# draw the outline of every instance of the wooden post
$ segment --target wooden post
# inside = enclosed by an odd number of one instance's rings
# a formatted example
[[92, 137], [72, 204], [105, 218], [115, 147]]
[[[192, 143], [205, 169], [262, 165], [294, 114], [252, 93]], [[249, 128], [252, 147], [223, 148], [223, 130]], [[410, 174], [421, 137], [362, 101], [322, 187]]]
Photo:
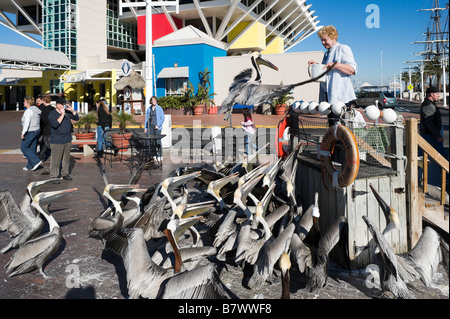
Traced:
[[418, 158], [417, 127], [417, 119], [411, 118], [406, 120], [406, 153], [408, 160], [408, 165], [406, 174], [407, 196], [408, 219], [409, 223], [408, 233], [409, 245], [409, 249], [412, 249], [422, 235], [422, 217], [419, 209], [418, 180]]

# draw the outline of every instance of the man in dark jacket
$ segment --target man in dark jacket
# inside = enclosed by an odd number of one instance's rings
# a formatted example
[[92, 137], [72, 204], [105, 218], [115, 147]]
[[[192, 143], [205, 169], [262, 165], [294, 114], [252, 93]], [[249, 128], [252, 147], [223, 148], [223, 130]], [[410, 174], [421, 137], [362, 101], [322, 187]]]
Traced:
[[[443, 128], [441, 120], [441, 114], [438, 107], [436, 106], [436, 102], [439, 98], [439, 90], [435, 87], [429, 87], [426, 92], [426, 97], [421, 106], [420, 111], [420, 135], [435, 149], [445, 158], [448, 159], [448, 155], [443, 146]], [[429, 163], [429, 172], [428, 183], [437, 186], [441, 186], [441, 169], [432, 159]], [[423, 154], [423, 152], [419, 147], [419, 155]]]
[[39, 105], [40, 110], [42, 111], [40, 119], [40, 126], [41, 130], [42, 138], [40, 146], [40, 152], [39, 156], [41, 161], [44, 163], [50, 156], [50, 144], [51, 128], [50, 124], [48, 120], [48, 114], [55, 108], [51, 104], [51, 96], [44, 96], [42, 99], [42, 104]]
[[[56, 108], [50, 112], [48, 118], [51, 128], [51, 135], [50, 139], [51, 147], [51, 153], [50, 172], [51, 178], [59, 178], [59, 172], [60, 164], [61, 162], [61, 177], [65, 180], [72, 180], [69, 174], [70, 152], [72, 145], [72, 125], [71, 120], [78, 121], [79, 117], [77, 113], [65, 99], [61, 98], [56, 101]], [[54, 184], [59, 184], [59, 181], [55, 181]]]

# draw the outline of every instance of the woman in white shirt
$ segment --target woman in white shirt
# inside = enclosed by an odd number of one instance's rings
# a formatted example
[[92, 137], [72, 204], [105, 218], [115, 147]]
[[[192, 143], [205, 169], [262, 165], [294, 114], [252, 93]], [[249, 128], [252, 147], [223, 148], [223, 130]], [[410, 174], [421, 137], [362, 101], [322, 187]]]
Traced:
[[33, 104], [35, 101], [33, 97], [25, 97], [24, 101], [24, 105], [25, 111], [21, 119], [22, 126], [21, 139], [21, 151], [28, 161], [27, 160], [27, 165], [22, 169], [26, 171], [31, 170], [36, 170], [40, 165], [42, 163], [39, 158], [36, 151], [37, 149], [37, 145], [40, 134], [40, 118], [41, 110]]
[[[357, 74], [357, 65], [350, 47], [346, 45], [341, 44], [337, 41], [338, 33], [335, 27], [331, 25], [322, 28], [318, 31], [318, 35], [323, 45], [327, 51], [324, 56], [322, 62], [325, 66], [324, 69], [333, 68], [326, 76], [326, 81], [320, 83], [319, 102], [326, 101], [333, 105], [334, 102], [341, 101], [349, 107], [356, 98], [356, 97], [351, 80], [351, 76]], [[309, 65], [318, 63], [311, 59], [308, 63]], [[333, 117], [333, 112], [328, 115]], [[333, 67], [333, 62], [338, 62], [334, 65]]]

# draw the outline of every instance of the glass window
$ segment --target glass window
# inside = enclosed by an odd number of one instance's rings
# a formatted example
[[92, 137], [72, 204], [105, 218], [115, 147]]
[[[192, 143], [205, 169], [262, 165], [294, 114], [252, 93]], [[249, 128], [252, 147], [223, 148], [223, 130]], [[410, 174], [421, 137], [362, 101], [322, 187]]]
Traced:
[[178, 95], [182, 95], [184, 91], [185, 91], [187, 87], [188, 79], [186, 78], [166, 78], [165, 81], [166, 96]]

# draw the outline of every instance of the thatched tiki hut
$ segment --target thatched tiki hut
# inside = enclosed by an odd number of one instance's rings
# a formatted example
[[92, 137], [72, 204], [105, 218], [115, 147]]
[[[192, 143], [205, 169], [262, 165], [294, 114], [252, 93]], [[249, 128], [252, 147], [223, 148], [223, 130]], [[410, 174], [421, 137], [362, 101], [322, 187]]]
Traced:
[[122, 101], [124, 111], [129, 111], [133, 114], [142, 114], [143, 110], [145, 97], [144, 98], [143, 90], [146, 86], [145, 79], [137, 72], [134, 69], [129, 76], [125, 76], [120, 79], [114, 84], [114, 88], [118, 91], [123, 91], [123, 99]]

